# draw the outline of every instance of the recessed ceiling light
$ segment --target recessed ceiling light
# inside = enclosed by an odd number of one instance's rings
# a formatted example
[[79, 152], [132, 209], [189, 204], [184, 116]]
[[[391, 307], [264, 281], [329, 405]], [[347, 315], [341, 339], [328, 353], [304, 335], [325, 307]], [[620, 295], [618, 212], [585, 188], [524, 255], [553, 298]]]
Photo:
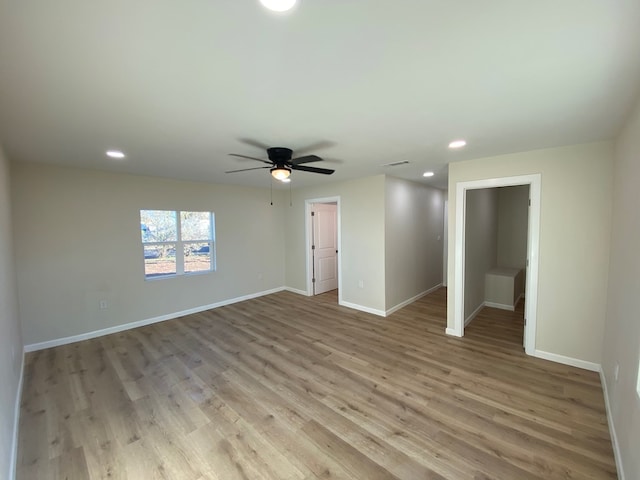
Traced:
[[466, 145], [466, 141], [461, 139], [460, 140], [456, 140], [449, 143], [449, 148], [453, 149], [460, 148], [464, 147]]
[[270, 10], [278, 12], [284, 12], [289, 10], [294, 7], [298, 0], [260, 0], [260, 3], [265, 7]]
[[112, 158], [119, 159], [125, 158], [125, 154], [121, 151], [117, 150], [110, 150], [106, 152], [106, 155]]
[[428, 171], [423, 173], [423, 177], [430, 177], [434, 176], [434, 172], [430, 171]]

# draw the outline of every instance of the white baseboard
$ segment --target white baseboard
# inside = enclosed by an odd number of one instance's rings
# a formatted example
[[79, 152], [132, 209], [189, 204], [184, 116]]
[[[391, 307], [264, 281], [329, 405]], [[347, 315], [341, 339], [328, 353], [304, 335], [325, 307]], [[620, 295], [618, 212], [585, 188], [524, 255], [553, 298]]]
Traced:
[[487, 307], [500, 309], [510, 311], [515, 311], [515, 308], [520, 300], [525, 296], [522, 293], [518, 298], [513, 305], [504, 304], [486, 301], [483, 302], [465, 321], [465, 326], [472, 321], [482, 308], [486, 306]]
[[451, 336], [460, 337], [462, 336], [458, 334], [455, 329], [447, 327], [445, 331], [446, 334]]
[[[339, 299], [338, 303], [339, 305], [372, 314], [379, 316], [385, 317], [390, 313], [380, 310], [349, 302], [345, 301]], [[283, 290], [289, 291], [295, 293], [305, 296], [314, 296], [305, 291], [289, 287], [283, 287]]]
[[128, 323], [107, 328], [38, 343], [30, 344], [25, 346], [25, 352], [30, 352], [72, 343], [99, 337], [164, 321], [170, 320], [187, 315], [213, 309], [227, 305], [283, 291], [284, 287], [276, 288], [226, 300], [185, 310], [143, 320]]
[[465, 319], [464, 324], [465, 327], [477, 316], [484, 307], [485, 306], [485, 302], [483, 302]]
[[534, 350], [533, 355], [535, 357], [555, 362], [588, 370], [596, 372], [599, 372], [601, 368], [599, 364], [552, 353], [539, 350]]
[[433, 287], [410, 298], [389, 309], [385, 311], [385, 316], [391, 315], [393, 313], [427, 295], [437, 290], [442, 287], [441, 282]]
[[485, 301], [483, 305], [487, 307], [500, 309], [510, 311], [515, 311], [515, 307], [511, 305], [497, 303]]
[[354, 309], [379, 316], [385, 317], [385, 311], [376, 309], [352, 303], [351, 302], [341, 301], [339, 305]]
[[293, 288], [291, 287], [284, 287], [283, 289], [290, 292], [305, 296], [311, 296], [307, 291]]
[[25, 352], [23, 348], [22, 358], [19, 376], [19, 381], [17, 389], [14, 410], [13, 431], [10, 464], [10, 479], [15, 479], [17, 466], [17, 458], [19, 435], [19, 428], [20, 410], [22, 395], [25, 360]]
[[620, 450], [614, 423], [613, 420], [613, 415], [610, 407], [610, 403], [607, 384], [603, 368], [599, 368], [599, 374], [602, 386], [604, 396], [605, 406], [609, 429], [611, 437], [615, 461], [619, 480], [625, 480], [625, 476], [621, 459]]

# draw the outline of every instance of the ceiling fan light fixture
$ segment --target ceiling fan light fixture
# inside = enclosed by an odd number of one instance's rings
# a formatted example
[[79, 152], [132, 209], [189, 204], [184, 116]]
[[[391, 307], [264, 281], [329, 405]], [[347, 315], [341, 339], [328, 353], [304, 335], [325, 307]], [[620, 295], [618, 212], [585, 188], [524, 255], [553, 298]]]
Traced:
[[106, 150], [106, 155], [111, 158], [117, 159], [121, 159], [125, 158], [126, 155], [121, 151], [119, 150], [108, 150], [107, 152]]
[[289, 10], [294, 7], [298, 0], [260, 0], [260, 3], [266, 8], [273, 11], [278, 12], [284, 12]]
[[465, 146], [467, 142], [463, 139], [460, 139], [450, 142], [449, 145], [448, 145], [450, 149], [456, 149], [461, 148]]
[[291, 169], [287, 167], [275, 167], [271, 169], [270, 170], [272, 177], [278, 180], [282, 181], [289, 178], [289, 177], [291, 173]]

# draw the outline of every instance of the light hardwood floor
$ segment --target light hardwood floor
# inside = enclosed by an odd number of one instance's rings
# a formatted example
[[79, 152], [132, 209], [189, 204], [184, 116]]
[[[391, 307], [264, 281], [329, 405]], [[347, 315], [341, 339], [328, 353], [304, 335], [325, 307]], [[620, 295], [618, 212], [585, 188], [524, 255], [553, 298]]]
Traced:
[[384, 319], [338, 306], [334, 292], [311, 298], [283, 292], [138, 329], [28, 354], [21, 411], [18, 479], [303, 479], [574, 479], [617, 478], [598, 374], [525, 356], [522, 350], [522, 314], [486, 309], [469, 326], [463, 340], [445, 336], [446, 289], [441, 289]]

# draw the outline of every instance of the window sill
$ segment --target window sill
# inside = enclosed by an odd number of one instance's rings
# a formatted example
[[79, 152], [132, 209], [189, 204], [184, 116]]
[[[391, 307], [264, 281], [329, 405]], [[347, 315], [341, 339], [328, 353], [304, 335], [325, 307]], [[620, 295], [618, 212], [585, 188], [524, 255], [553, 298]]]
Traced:
[[212, 268], [211, 270], [192, 272], [188, 272], [181, 274], [169, 274], [161, 275], [150, 277], [145, 277], [145, 281], [155, 281], [173, 278], [188, 277], [194, 276], [198, 276], [210, 274], [216, 272]]

